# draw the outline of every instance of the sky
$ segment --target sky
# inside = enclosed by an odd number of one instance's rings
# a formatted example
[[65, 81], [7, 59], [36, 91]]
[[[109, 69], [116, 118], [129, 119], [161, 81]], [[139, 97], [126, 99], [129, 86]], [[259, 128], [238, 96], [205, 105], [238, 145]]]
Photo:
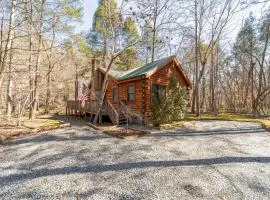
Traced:
[[[261, 10], [266, 7], [270, 6], [270, 1], [264, 4], [260, 4], [257, 6], [252, 7], [252, 9], [245, 10], [245, 12], [241, 13], [240, 13], [236, 16], [231, 21], [229, 25], [229, 36], [233, 40], [234, 40], [236, 36], [242, 25], [243, 21], [244, 18], [248, 17], [248, 16], [251, 11], [256, 16], [260, 15], [262, 11]], [[83, 18], [82, 23], [77, 25], [76, 30], [76, 32], [88, 32], [92, 26], [93, 18], [95, 11], [97, 8], [98, 4], [98, 0], [84, 0], [83, 3]]]
[[83, 13], [83, 20], [81, 24], [77, 26], [77, 32], [82, 32], [80, 31], [87, 32], [91, 28], [94, 14], [96, 9], [98, 5], [98, 0], [84, 0], [83, 5], [84, 10]]

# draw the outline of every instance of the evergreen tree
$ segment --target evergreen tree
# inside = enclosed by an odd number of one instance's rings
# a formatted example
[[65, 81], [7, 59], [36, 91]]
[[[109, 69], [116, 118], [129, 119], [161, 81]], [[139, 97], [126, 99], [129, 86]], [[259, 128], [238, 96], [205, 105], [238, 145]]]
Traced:
[[99, 3], [98, 7], [94, 15], [94, 18], [92, 27], [92, 31], [90, 41], [96, 45], [98, 44], [98, 47], [102, 47], [103, 49], [103, 57], [104, 63], [107, 58], [108, 58], [108, 54], [114, 44], [110, 44], [110, 42], [115, 42], [115, 36], [116, 32], [115, 32], [120, 26], [120, 22], [121, 18], [116, 9], [117, 9], [117, 4], [115, 0], [100, 0]]
[[243, 79], [244, 82], [247, 86], [245, 91], [245, 95], [243, 95], [247, 98], [245, 99], [242, 106], [244, 110], [242, 111], [245, 111], [245, 109], [250, 109], [245, 105], [249, 105], [255, 113], [254, 100], [254, 64], [255, 66], [254, 60], [254, 56], [257, 51], [258, 40], [257, 39], [257, 34], [255, 18], [254, 18], [251, 13], [250, 16], [245, 20], [245, 24], [244, 25], [240, 31], [237, 36], [235, 45], [234, 46], [234, 53], [237, 57], [239, 61], [243, 64], [244, 70], [247, 71], [247, 76], [246, 74], [247, 79]]
[[[126, 19], [117, 12], [117, 5], [115, 0], [101, 0], [97, 9], [94, 16], [94, 20], [92, 30], [90, 33], [90, 44], [95, 51], [103, 51], [103, 57], [104, 63], [105, 65], [105, 60], [109, 58], [109, 54], [112, 54], [112, 51], [116, 49], [118, 50], [123, 48], [129, 44], [131, 44], [140, 39], [137, 28], [135, 22], [129, 15]], [[127, 70], [138, 66], [137, 52], [136, 48], [129, 48], [119, 56], [115, 63], [118, 68], [123, 70]]]
[[[119, 69], [126, 70], [128, 70], [139, 66], [140, 62], [139, 63], [137, 52], [137, 48], [134, 47], [127, 50], [122, 54], [119, 57], [116, 63]], [[127, 17], [124, 22], [124, 24], [122, 32], [124, 43], [131, 43], [137, 40], [139, 40], [139, 36], [138, 31], [136, 25], [134, 21], [131, 17]]]

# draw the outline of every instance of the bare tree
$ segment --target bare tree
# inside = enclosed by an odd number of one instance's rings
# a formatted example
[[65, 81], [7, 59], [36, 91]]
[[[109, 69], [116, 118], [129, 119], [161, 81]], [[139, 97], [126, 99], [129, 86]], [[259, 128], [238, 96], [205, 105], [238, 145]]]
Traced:
[[12, 62], [13, 58], [12, 54], [12, 50], [14, 35], [14, 29], [15, 11], [17, 3], [17, 1], [16, 0], [12, 0], [11, 3], [11, 7], [9, 23], [9, 33], [7, 44], [7, 48], [9, 51], [9, 61], [8, 66], [9, 66], [8, 70], [8, 74], [7, 91], [7, 101], [6, 110], [6, 114], [8, 118], [11, 116], [12, 108], [12, 90], [13, 86], [12, 75]]
[[[150, 58], [152, 63], [154, 61], [157, 55], [157, 51], [159, 46], [163, 47], [165, 40], [166, 36], [164, 35], [165, 31], [169, 32], [178, 25], [176, 11], [174, 5], [174, 1], [170, 0], [158, 0], [150, 1], [144, 0], [136, 1], [137, 9], [134, 9], [135, 16], [138, 24], [141, 24], [142, 31], [145, 35], [144, 40], [144, 45], [146, 49], [147, 57], [146, 61], [148, 62], [148, 53], [150, 50]], [[170, 38], [168, 41], [170, 41], [171, 37]], [[164, 53], [164, 51], [161, 52]]]

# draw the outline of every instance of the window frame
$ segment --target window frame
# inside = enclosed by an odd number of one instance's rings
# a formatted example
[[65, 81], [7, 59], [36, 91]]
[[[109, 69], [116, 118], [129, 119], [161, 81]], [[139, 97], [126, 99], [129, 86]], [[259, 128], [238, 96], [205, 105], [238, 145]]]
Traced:
[[[113, 102], [117, 102], [118, 100], [118, 92], [119, 94], [118, 89], [119, 88], [115, 87], [113, 88], [112, 89], [112, 100]], [[116, 90], [116, 94], [115, 92]], [[115, 97], [115, 95], [116, 95], [116, 96]]]
[[[135, 84], [131, 85], [128, 85], [127, 90], [127, 101], [130, 102], [135, 102], [136, 96], [136, 89]], [[129, 88], [132, 87], [134, 88], [134, 92], [132, 93], [129, 92]], [[133, 98], [131, 101], [130, 97], [130, 94], [133, 94]]]
[[[166, 85], [159, 84], [153, 83], [151, 86], [151, 99], [152, 97], [151, 101], [153, 102], [154, 98], [158, 98], [156, 99], [159, 100], [161, 95], [161, 89], [162, 87], [165, 97], [166, 95], [167, 89]], [[153, 88], [156, 87], [156, 91], [157, 90], [155, 94], [156, 94], [158, 95], [154, 95]]]

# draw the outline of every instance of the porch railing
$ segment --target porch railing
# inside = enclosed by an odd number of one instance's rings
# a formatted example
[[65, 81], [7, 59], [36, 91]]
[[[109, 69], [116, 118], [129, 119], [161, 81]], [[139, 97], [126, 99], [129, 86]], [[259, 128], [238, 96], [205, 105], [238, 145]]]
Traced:
[[[96, 113], [98, 109], [98, 102], [96, 100], [92, 100], [92, 101], [86, 101], [84, 107], [81, 106], [81, 102], [79, 101], [67, 101], [67, 107], [66, 105], [67, 110], [67, 114], [73, 114], [79, 112], [87, 113], [91, 113], [96, 114]], [[115, 108], [111, 103], [110, 101], [105, 98], [102, 110], [102, 113], [106, 113], [110, 118], [113, 124], [118, 125], [119, 125], [119, 114]]]
[[105, 99], [104, 106], [105, 104], [105, 110], [108, 115], [110, 118], [113, 124], [118, 125], [119, 125], [119, 114], [115, 108], [114, 107], [109, 100]]
[[97, 101], [93, 100], [91, 101], [87, 101], [84, 106], [82, 106], [80, 101], [67, 101], [67, 109], [70, 109], [75, 110], [80, 112], [84, 112], [95, 113], [97, 112]]

